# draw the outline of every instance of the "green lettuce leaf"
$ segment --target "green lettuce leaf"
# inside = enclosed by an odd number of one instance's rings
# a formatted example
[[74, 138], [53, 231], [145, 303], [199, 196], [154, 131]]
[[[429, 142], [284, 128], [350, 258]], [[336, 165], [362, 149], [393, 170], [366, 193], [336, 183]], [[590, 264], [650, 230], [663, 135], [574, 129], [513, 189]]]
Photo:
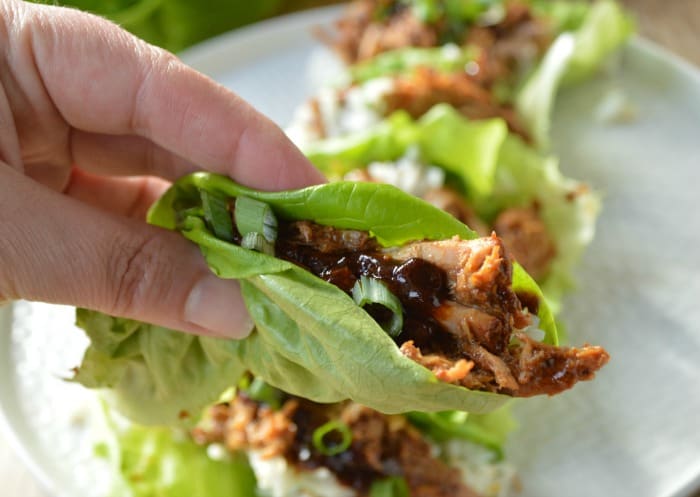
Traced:
[[443, 18], [445, 22], [455, 24], [469, 23], [470, 24], [475, 22], [490, 9], [496, 7], [500, 7], [504, 4], [504, 0], [403, 0], [403, 3], [410, 5], [412, 8], [416, 17], [426, 23], [433, 23]]
[[422, 432], [438, 443], [445, 442], [456, 439], [464, 439], [492, 450], [498, 460], [504, 458], [504, 448], [508, 435], [518, 427], [511, 411], [511, 402], [502, 407], [487, 414], [482, 415], [457, 411], [447, 411], [430, 413], [422, 412], [415, 412], [407, 413], [407, 419]]
[[508, 133], [506, 123], [501, 118], [476, 121], [467, 120], [448, 104], [441, 104], [434, 107], [418, 120], [414, 120], [406, 113], [400, 110], [366, 131], [326, 140], [309, 145], [304, 151], [308, 158], [331, 179], [339, 179], [353, 169], [366, 167], [371, 161], [390, 161], [401, 157], [409, 146], [418, 146], [424, 160], [442, 167], [457, 177], [465, 190], [473, 191], [486, 196], [493, 190], [499, 149]]
[[232, 352], [227, 350], [220, 340], [174, 332], [165, 328], [132, 320], [108, 316], [104, 314], [79, 308], [76, 313], [78, 326], [85, 330], [91, 342], [75, 375], [73, 380], [89, 388], [103, 389], [108, 399], [126, 416], [145, 424], [175, 424], [179, 422], [193, 422], [204, 406], [213, 401], [225, 390], [236, 383], [245, 370], [241, 363], [231, 360]]
[[233, 454], [221, 460], [214, 460], [209, 457], [205, 448], [196, 444], [185, 434], [167, 428], [130, 426], [124, 427], [111, 426], [109, 436], [113, 439], [98, 446], [98, 454], [105, 456], [114, 467], [115, 480], [111, 494], [114, 497], [219, 497], [229, 496], [254, 497], [257, 493], [256, 478], [244, 454]]
[[566, 29], [553, 43], [538, 66], [529, 77], [515, 97], [515, 107], [537, 143], [543, 147], [548, 147], [552, 111], [557, 92], [562, 85], [579, 82], [599, 70], [605, 61], [624, 44], [634, 30], [634, 24], [619, 5], [613, 0], [600, 0], [588, 8], [584, 16], [580, 8], [572, 7], [567, 18], [558, 12], [560, 27]]
[[354, 82], [361, 83], [378, 77], [395, 76], [410, 74], [416, 67], [426, 67], [442, 72], [462, 71], [468, 62], [475, 60], [476, 52], [468, 47], [458, 47], [454, 45], [446, 45], [439, 47], [427, 48], [409, 47], [380, 53], [372, 58], [349, 67], [350, 76]]
[[[196, 205], [200, 190], [231, 197], [243, 195], [268, 203], [280, 219], [304, 219], [331, 226], [369, 231], [383, 246], [395, 246], [419, 239], [473, 238], [474, 233], [451, 216], [390, 186], [370, 183], [334, 183], [285, 192], [259, 192], [242, 187], [225, 177], [197, 172], [178, 181], [151, 210], [150, 221], [163, 227], [180, 229], [182, 234], [199, 245], [211, 269], [220, 277], [240, 279], [243, 296], [257, 329], [247, 338], [241, 341], [183, 337], [178, 332], [162, 329], [152, 335], [153, 327], [83, 311], [101, 325], [87, 330], [93, 341], [86, 355], [88, 368], [80, 367], [77, 380], [94, 388], [111, 388], [120, 401], [120, 406], [131, 418], [144, 423], [175, 423], [183, 409], [192, 412], [215, 400], [225, 387], [236, 383], [244, 369], [281, 390], [319, 402], [337, 402], [348, 398], [382, 412], [465, 410], [485, 413], [503, 404], [509, 397], [476, 391], [438, 381], [430, 371], [403, 356], [383, 329], [344, 292], [293, 264], [217, 239], [207, 228]], [[543, 299], [540, 289], [517, 264], [513, 280], [514, 290], [533, 293]], [[538, 315], [548, 343], [557, 343], [556, 327], [551, 313], [543, 300]], [[173, 353], [181, 353], [190, 374], [178, 374], [179, 367], [171, 363]], [[123, 328], [129, 328], [128, 347], [114, 347]], [[187, 397], [205, 384], [202, 393]]]
[[540, 154], [514, 135], [509, 135], [500, 150], [493, 192], [487, 197], [472, 197], [473, 205], [477, 212], [488, 219], [493, 218], [497, 212], [509, 207], [520, 206], [530, 206], [537, 201], [540, 216], [555, 244], [557, 252], [547, 276], [538, 282], [553, 312], [557, 314], [560, 310], [562, 296], [574, 286], [573, 272], [585, 249], [594, 237], [596, 220], [601, 208], [600, 196], [579, 181], [563, 176], [558, 167], [558, 161], [553, 157]]

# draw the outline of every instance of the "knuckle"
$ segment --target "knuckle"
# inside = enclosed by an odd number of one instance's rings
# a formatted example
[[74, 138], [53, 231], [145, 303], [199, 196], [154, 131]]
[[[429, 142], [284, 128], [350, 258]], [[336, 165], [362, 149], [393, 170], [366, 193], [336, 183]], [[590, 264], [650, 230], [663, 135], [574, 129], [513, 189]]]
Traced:
[[159, 261], [159, 255], [163, 248], [162, 243], [156, 236], [147, 236], [139, 240], [130, 240], [125, 243], [115, 243], [110, 271], [110, 277], [113, 282], [112, 309], [111, 313], [115, 315], [130, 315], [136, 313], [149, 300], [147, 295], [155, 289], [162, 274], [163, 268]]

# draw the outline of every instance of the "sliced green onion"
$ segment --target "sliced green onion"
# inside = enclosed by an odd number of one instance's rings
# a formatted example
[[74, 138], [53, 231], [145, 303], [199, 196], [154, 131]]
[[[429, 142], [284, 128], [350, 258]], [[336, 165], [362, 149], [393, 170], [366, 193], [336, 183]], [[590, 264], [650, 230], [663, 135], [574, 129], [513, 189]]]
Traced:
[[200, 191], [205, 220], [216, 236], [217, 238], [231, 242], [234, 240], [234, 234], [233, 221], [230, 213], [227, 207], [226, 198], [200, 189]]
[[404, 478], [395, 476], [373, 482], [369, 493], [369, 497], [410, 497], [410, 492], [407, 484]]
[[361, 276], [356, 282], [352, 289], [352, 295], [355, 302], [358, 306], [363, 307], [370, 304], [377, 304], [387, 308], [392, 312], [392, 317], [389, 323], [381, 324], [383, 329], [392, 337], [396, 337], [401, 333], [403, 326], [403, 311], [401, 303], [398, 298], [394, 295], [382, 281], [365, 276]]
[[438, 20], [442, 13], [442, 7], [434, 0], [412, 0], [413, 7], [413, 12], [416, 17], [425, 23], [432, 23]]
[[278, 222], [270, 206], [263, 202], [247, 197], [241, 196], [236, 199], [234, 214], [236, 225], [240, 234], [244, 236], [249, 233], [261, 233], [268, 242], [274, 242], [277, 237]]
[[[333, 456], [341, 453], [345, 451], [350, 447], [352, 440], [352, 434], [348, 426], [340, 421], [330, 421], [313, 431], [312, 440], [314, 446], [318, 451], [327, 456]], [[324, 438], [332, 434], [337, 434], [340, 438], [340, 442], [328, 444]]]
[[204, 218], [204, 211], [202, 206], [189, 207], [185, 208], [176, 211], [176, 228], [180, 230], [184, 229], [187, 221], [191, 217], [200, 218]]
[[270, 255], [274, 255], [274, 245], [265, 238], [261, 233], [255, 232], [251, 232], [244, 235], [241, 241], [241, 247], [251, 250], [253, 250]]

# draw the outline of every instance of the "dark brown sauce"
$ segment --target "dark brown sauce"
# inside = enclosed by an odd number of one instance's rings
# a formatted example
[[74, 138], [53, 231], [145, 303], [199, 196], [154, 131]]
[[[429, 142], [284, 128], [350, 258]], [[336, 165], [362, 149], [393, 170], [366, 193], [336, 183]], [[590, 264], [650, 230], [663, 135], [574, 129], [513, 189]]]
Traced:
[[522, 308], [527, 308], [530, 313], [534, 315], [538, 314], [540, 302], [539, 296], [534, 293], [525, 291], [520, 291], [516, 293], [516, 295], [522, 306]]
[[[294, 466], [302, 470], [312, 470], [323, 467], [329, 469], [341, 483], [364, 493], [369, 490], [373, 482], [383, 476], [369, 465], [362, 456], [362, 451], [352, 447], [336, 455], [330, 456], [320, 453], [313, 443], [313, 434], [315, 430], [330, 420], [327, 406], [299, 399], [300, 407], [293, 413], [292, 420], [296, 426], [296, 432], [293, 443], [285, 455], [286, 459]], [[325, 436], [324, 441], [331, 444], [335, 441]]]
[[[402, 262], [396, 261], [377, 251], [375, 243], [367, 244], [372, 248], [366, 251], [353, 251], [349, 250], [325, 252], [294, 240], [293, 235], [296, 231], [294, 223], [282, 222], [279, 228], [280, 237], [275, 244], [275, 256], [301, 266], [320, 278], [350, 294], [355, 282], [362, 276], [368, 276], [383, 281], [400, 300], [404, 311], [404, 324], [402, 332], [393, 340], [399, 345], [411, 339], [424, 353], [441, 353], [452, 358], [458, 351], [458, 341], [434, 319], [433, 314], [443, 300], [447, 300], [449, 292], [445, 272], [429, 262], [415, 258]], [[368, 305], [364, 309], [380, 324], [390, 320], [390, 311], [379, 305]], [[240, 244], [242, 238], [233, 220], [233, 243]], [[235, 200], [229, 200], [228, 208], [233, 218], [235, 210]]]
[[[438, 267], [422, 259], [411, 259], [402, 262], [394, 260], [386, 255], [376, 251], [346, 251], [329, 253], [320, 251], [312, 247], [291, 241], [278, 239], [276, 246], [276, 256], [302, 266], [317, 276], [350, 294], [355, 282], [362, 276], [367, 276], [384, 282], [401, 303], [404, 311], [404, 324], [402, 333], [393, 339], [398, 345], [411, 340], [426, 353], [441, 353], [451, 356], [459, 349], [456, 339], [433, 318], [433, 314], [443, 301], [448, 300], [449, 293], [446, 274]], [[388, 318], [388, 311], [380, 306], [369, 306], [365, 309], [380, 323], [385, 322]]]

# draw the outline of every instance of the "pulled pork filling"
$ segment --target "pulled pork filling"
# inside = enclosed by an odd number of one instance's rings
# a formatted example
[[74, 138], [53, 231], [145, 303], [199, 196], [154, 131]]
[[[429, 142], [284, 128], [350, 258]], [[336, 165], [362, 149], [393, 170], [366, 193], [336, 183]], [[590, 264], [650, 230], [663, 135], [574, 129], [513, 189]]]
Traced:
[[[412, 74], [395, 78], [392, 84], [382, 95], [382, 105], [378, 107], [381, 116], [386, 117], [400, 110], [405, 110], [413, 119], [418, 119], [436, 105], [443, 103], [448, 104], [469, 119], [478, 120], [494, 118], [502, 118], [506, 123], [510, 131], [522, 137], [525, 141], [530, 142], [531, 138], [511, 105], [497, 101], [491, 92], [481, 86], [465, 72], [445, 73], [419, 66]], [[327, 123], [321, 109], [319, 98], [311, 98], [307, 104], [311, 116], [310, 125], [315, 135], [320, 139], [329, 137], [327, 130]], [[346, 103], [347, 90], [337, 94], [338, 105], [342, 106]]]
[[434, 106], [441, 103], [448, 103], [467, 118], [478, 120], [500, 117], [506, 122], [510, 130], [530, 142], [530, 138], [512, 106], [498, 102], [491, 93], [475, 81], [471, 76], [464, 72], [444, 73], [426, 68], [419, 68], [409, 77], [401, 77], [396, 79], [392, 90], [385, 95], [386, 108], [385, 115], [389, 115], [398, 110], [404, 110], [417, 119], [426, 113]]
[[[285, 396], [278, 410], [249, 398], [245, 393], [239, 393], [231, 402], [214, 406], [208, 412], [208, 422], [193, 431], [193, 437], [199, 444], [222, 443], [231, 451], [256, 451], [264, 458], [284, 457], [291, 466], [300, 471], [310, 471], [324, 467], [332, 472], [340, 483], [355, 490], [359, 496], [368, 496], [373, 483], [388, 477], [402, 477], [406, 482], [411, 495], [426, 497], [478, 497], [477, 493], [465, 485], [459, 470], [451, 467], [434, 455], [430, 442], [401, 415], [388, 416], [351, 402], [323, 405], [297, 397]], [[336, 454], [330, 455], [319, 450], [313, 442], [314, 432], [329, 421], [340, 422], [349, 429], [351, 441], [348, 447]]]
[[552, 34], [549, 25], [544, 21], [535, 17], [528, 6], [517, 1], [506, 2], [504, 16], [489, 25], [466, 25], [441, 18], [433, 22], [424, 22], [416, 17], [412, 8], [399, 0], [357, 0], [350, 4], [335, 25], [336, 33], [322, 33], [321, 37], [347, 64], [354, 64], [371, 58], [382, 52], [409, 47], [433, 47], [452, 42], [461, 45], [468, 45], [478, 48], [480, 53], [476, 61], [479, 70], [472, 71], [474, 77], [482, 86], [489, 87], [496, 82], [511, 78], [515, 73], [524, 69], [551, 44]]
[[448, 187], [438, 187], [430, 190], [423, 195], [423, 199], [435, 206], [449, 213], [481, 235], [485, 236], [492, 231], [500, 237], [511, 255], [535, 280], [540, 281], [548, 275], [551, 264], [557, 253], [556, 246], [549, 233], [539, 213], [539, 206], [535, 203], [528, 207], [511, 207], [500, 212], [490, 226], [480, 219], [465, 199], [454, 190]]
[[[357, 280], [364, 276], [382, 281], [400, 301], [405, 314], [402, 332], [393, 338], [404, 355], [434, 372], [439, 379], [472, 389], [523, 397], [541, 394], [553, 395], [571, 387], [578, 381], [590, 379], [610, 358], [602, 347], [590, 346], [579, 348], [557, 347], [541, 343], [530, 337], [526, 331], [533, 324], [532, 315], [537, 309], [524, 309], [522, 302], [534, 308], [536, 300], [527, 295], [517, 296], [511, 287], [512, 265], [502, 240], [495, 235], [476, 239], [413, 242], [398, 248], [381, 248], [366, 232], [337, 229], [303, 221], [282, 224], [275, 248], [276, 256], [301, 266], [349, 294]], [[379, 323], [387, 320], [386, 308], [368, 306], [367, 310]]]
[[382, 52], [411, 46], [416, 47], [433, 47], [440, 43], [440, 31], [436, 26], [424, 23], [414, 16], [410, 8], [401, 2], [393, 0], [358, 0], [350, 3], [341, 18], [336, 21], [336, 33], [332, 34], [324, 32], [319, 33], [325, 43], [331, 46], [346, 63], [350, 64], [369, 59]]
[[[528, 207], [511, 207], [501, 211], [491, 225], [481, 219], [463, 196], [447, 185], [428, 189], [422, 196], [423, 200], [445, 211], [469, 227], [481, 236], [487, 236], [493, 231], [501, 238], [509, 253], [535, 280], [540, 281], [548, 275], [551, 264], [557, 254], [556, 245], [539, 213], [539, 206], [536, 202]], [[356, 181], [377, 181], [367, 169], [354, 170], [347, 178]]]

